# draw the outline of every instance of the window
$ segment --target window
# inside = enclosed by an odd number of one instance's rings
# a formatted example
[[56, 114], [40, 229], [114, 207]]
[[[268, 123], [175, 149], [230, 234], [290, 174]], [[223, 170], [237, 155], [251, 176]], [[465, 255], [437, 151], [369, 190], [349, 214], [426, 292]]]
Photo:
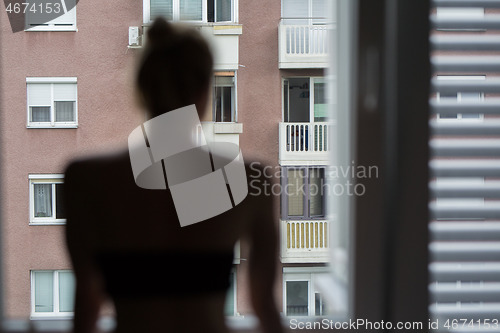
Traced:
[[63, 175], [29, 175], [30, 197], [30, 224], [62, 224], [66, 222], [66, 215], [62, 204], [63, 192]]
[[234, 267], [231, 272], [230, 275], [229, 279], [230, 285], [226, 294], [226, 297], [224, 309], [224, 314], [227, 316], [234, 316], [237, 314], [236, 309], [236, 268]]
[[317, 288], [316, 284], [316, 280], [321, 278], [321, 275], [326, 275], [328, 271], [325, 267], [283, 267], [283, 296], [284, 312], [286, 316], [323, 316], [328, 314], [328, 308], [323, 296]]
[[29, 4], [26, 9], [25, 14], [25, 31], [76, 31], [76, 0], [63, 0], [51, 3], [49, 2], [42, 2], [38, 0], [25, 1]]
[[282, 15], [285, 24], [304, 25], [308, 25], [325, 24], [328, 8], [328, 0], [282, 0]]
[[235, 7], [236, 0], [144, 0], [144, 22], [147, 23], [155, 19], [156, 17], [161, 16], [168, 20], [181, 21], [206, 22], [236, 22], [235, 14], [237, 11]]
[[74, 307], [75, 280], [74, 275], [70, 270], [37, 270], [31, 272], [31, 313], [32, 317], [72, 316]]
[[31, 128], [52, 128], [54, 127], [77, 128], [77, 78], [57, 77], [59, 78], [27, 78], [27, 118], [28, 116], [27, 126]]
[[328, 111], [325, 92], [325, 82], [324, 78], [288, 78], [283, 80], [283, 102], [284, 122], [326, 122], [328, 117]]
[[282, 217], [284, 220], [305, 219], [325, 219], [325, 199], [326, 195], [325, 168], [321, 167], [282, 167]]
[[216, 75], [214, 79], [213, 102], [213, 119], [217, 122], [236, 122], [235, 109], [235, 102], [236, 98], [235, 89], [235, 81], [234, 72], [230, 72], [228, 73], [233, 76], [228, 76]]
[[[453, 93], [446, 92], [436, 93], [437, 103], [480, 103], [484, 101], [484, 93], [480, 92], [451, 92]], [[451, 114], [437, 114], [437, 120], [442, 121], [454, 120], [475, 121], [479, 121], [483, 120], [483, 114], [475, 113], [455, 113]], [[465, 80], [470, 80], [474, 81], [485, 80], [485, 76], [437, 76], [437, 80], [448, 80], [452, 81]]]

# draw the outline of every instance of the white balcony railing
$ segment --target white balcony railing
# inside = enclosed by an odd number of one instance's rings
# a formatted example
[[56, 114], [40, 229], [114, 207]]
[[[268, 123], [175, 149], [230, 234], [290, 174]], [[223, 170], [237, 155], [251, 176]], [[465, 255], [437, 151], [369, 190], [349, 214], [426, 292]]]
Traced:
[[326, 68], [328, 65], [328, 56], [332, 48], [331, 46], [330, 33], [334, 26], [325, 24], [319, 25], [292, 25], [281, 22], [279, 26], [279, 68]]
[[313, 161], [317, 161], [325, 163], [328, 161], [328, 154], [330, 150], [329, 144], [329, 140], [332, 130], [332, 124], [326, 122], [304, 123], [294, 123], [282, 122], [279, 126], [279, 137], [280, 143], [279, 156], [281, 165], [291, 164], [287, 162]]
[[329, 247], [330, 241], [329, 236], [330, 222], [325, 220], [281, 220], [281, 259], [283, 263], [325, 262], [329, 262]]

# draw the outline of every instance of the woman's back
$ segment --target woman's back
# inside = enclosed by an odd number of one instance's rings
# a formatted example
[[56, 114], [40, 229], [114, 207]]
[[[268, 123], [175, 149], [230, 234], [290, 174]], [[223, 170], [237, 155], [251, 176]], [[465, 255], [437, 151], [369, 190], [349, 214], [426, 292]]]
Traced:
[[[270, 197], [257, 197], [249, 195], [240, 205], [216, 217], [185, 227], [180, 226], [169, 190], [146, 190], [135, 185], [128, 154], [124, 152], [115, 155], [87, 159], [72, 163], [67, 169], [65, 182], [68, 217], [67, 233], [68, 243], [74, 257], [86, 263], [100, 284], [99, 288], [112, 298], [117, 312], [118, 332], [145, 332], [176, 327], [172, 332], [190, 332], [203, 329], [204, 332], [225, 332], [223, 312], [225, 293], [229, 285], [229, 275], [232, 267], [234, 246], [238, 239], [247, 237], [259, 224], [269, 222], [272, 215]], [[250, 173], [255, 169], [247, 167], [247, 177], [256, 178]], [[272, 226], [261, 226], [262, 231]], [[259, 218], [265, 215], [270, 217], [266, 219]]]

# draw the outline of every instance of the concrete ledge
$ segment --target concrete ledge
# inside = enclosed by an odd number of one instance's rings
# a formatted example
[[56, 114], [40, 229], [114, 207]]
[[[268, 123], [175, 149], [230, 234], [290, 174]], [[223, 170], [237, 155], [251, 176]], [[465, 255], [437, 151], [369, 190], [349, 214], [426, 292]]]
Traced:
[[214, 134], [239, 134], [243, 132], [243, 124], [241, 123], [214, 123]]

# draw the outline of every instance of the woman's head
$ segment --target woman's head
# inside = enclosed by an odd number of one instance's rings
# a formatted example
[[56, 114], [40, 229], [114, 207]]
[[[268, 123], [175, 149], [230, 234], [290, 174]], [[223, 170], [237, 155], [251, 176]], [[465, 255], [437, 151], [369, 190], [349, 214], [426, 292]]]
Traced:
[[199, 112], [203, 112], [208, 97], [209, 87], [212, 75], [213, 59], [208, 45], [199, 32], [192, 28], [175, 26], [158, 17], [148, 29], [146, 44], [139, 64], [136, 81], [142, 103], [152, 118], [161, 114], [187, 105], [196, 104]]

